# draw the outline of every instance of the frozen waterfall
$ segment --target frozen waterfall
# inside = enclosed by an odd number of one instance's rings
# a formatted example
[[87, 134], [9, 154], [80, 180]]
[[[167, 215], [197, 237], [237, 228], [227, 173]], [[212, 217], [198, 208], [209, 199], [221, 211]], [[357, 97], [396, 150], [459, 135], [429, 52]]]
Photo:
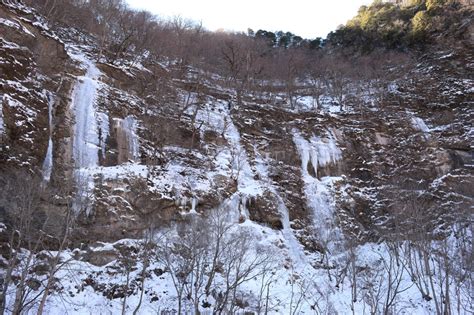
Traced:
[[[338, 181], [341, 177], [327, 176], [318, 179], [318, 168], [333, 163], [337, 163], [342, 157], [342, 152], [337, 146], [334, 136], [329, 132], [326, 139], [313, 136], [307, 141], [298, 130], [293, 130], [293, 140], [300, 155], [302, 163], [302, 173], [304, 184], [304, 193], [307, 200], [307, 205], [313, 212], [313, 225], [320, 241], [327, 244], [329, 250], [335, 252], [338, 246], [338, 242], [342, 239], [341, 234], [335, 223], [334, 202], [334, 198], [332, 190], [334, 183]], [[315, 171], [316, 177], [311, 176], [308, 170], [308, 163], [311, 163]]]
[[86, 168], [93, 167], [98, 165], [98, 152], [100, 145], [99, 140], [97, 116], [95, 107], [95, 103], [98, 86], [98, 80], [100, 72], [93, 62], [82, 55], [77, 55], [87, 68], [85, 76], [79, 77], [80, 82], [76, 86], [73, 96], [72, 104], [75, 116], [75, 124], [73, 146], [73, 155], [76, 168]]
[[98, 167], [99, 161], [99, 150], [101, 146], [99, 134], [99, 125], [98, 121], [99, 117], [95, 104], [99, 85], [98, 79], [101, 73], [94, 63], [82, 54], [75, 54], [71, 56], [82, 63], [87, 69], [85, 75], [80, 77], [72, 96], [72, 108], [75, 119], [73, 143], [73, 157], [75, 165], [74, 179], [76, 184], [77, 194], [74, 202], [73, 207], [76, 212], [84, 211], [88, 215], [91, 209], [94, 185], [92, 169]]

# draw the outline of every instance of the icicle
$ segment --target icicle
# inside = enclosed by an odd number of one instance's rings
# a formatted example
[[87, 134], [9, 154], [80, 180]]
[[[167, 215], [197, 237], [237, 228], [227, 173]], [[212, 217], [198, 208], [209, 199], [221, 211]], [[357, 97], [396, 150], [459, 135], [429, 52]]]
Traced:
[[129, 149], [131, 158], [134, 162], [139, 160], [139, 146], [137, 134], [137, 122], [133, 117], [129, 116], [127, 116], [124, 120], [124, 128], [127, 134], [128, 140]]
[[190, 213], [197, 213], [196, 209], [197, 203], [198, 201], [196, 197], [193, 197], [192, 200]]
[[2, 103], [4, 102], [0, 103], [0, 137], [2, 136], [5, 131], [3, 115], [3, 108]]
[[43, 164], [42, 168], [43, 176], [44, 181], [49, 182], [50, 180], [51, 175], [53, 166], [53, 145], [52, 136], [53, 132], [52, 113], [55, 100], [53, 96], [49, 93], [47, 94], [48, 102], [48, 108], [49, 130], [49, 137], [47, 150], [45, 158]]
[[412, 124], [415, 129], [423, 132], [424, 133], [429, 133], [430, 131], [429, 127], [428, 127], [422, 119], [418, 117], [412, 117], [411, 120]]
[[[331, 190], [332, 184], [339, 178], [330, 176], [320, 179], [311, 176], [305, 169], [302, 169], [302, 176], [304, 183], [304, 193], [306, 197], [308, 207], [313, 210], [313, 226], [318, 233], [320, 238], [326, 241], [329, 234], [334, 241], [329, 248], [334, 249], [338, 246], [337, 241], [341, 239], [339, 230], [332, 227], [334, 216], [333, 196]], [[336, 162], [341, 159], [342, 153], [335, 143], [334, 135], [330, 134], [328, 138], [323, 140], [315, 136], [312, 137], [309, 142], [304, 139], [297, 130], [293, 130], [293, 139], [302, 160], [306, 159], [305, 152], [311, 152], [311, 162], [315, 170], [328, 164]]]
[[135, 119], [128, 115], [125, 119], [114, 119], [115, 123], [114, 124], [117, 134], [117, 140], [119, 147], [119, 163], [127, 162], [131, 160], [136, 162], [139, 161], [139, 145], [138, 138], [136, 133], [137, 123]]
[[99, 127], [99, 141], [103, 160], [106, 156], [106, 143], [109, 136], [109, 118], [108, 114], [104, 113], [98, 113]]
[[314, 136], [310, 139], [311, 144], [317, 155], [316, 162], [317, 160], [317, 166], [322, 167], [328, 164], [335, 163], [341, 159], [342, 153], [340, 149], [338, 148], [336, 143], [332, 135], [328, 139], [322, 140], [321, 138]]

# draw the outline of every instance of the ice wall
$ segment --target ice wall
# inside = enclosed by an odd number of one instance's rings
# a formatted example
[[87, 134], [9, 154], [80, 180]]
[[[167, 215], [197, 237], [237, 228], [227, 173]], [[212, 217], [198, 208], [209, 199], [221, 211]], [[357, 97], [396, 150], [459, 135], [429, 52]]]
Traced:
[[100, 72], [93, 62], [82, 55], [78, 56], [87, 68], [86, 74], [79, 78], [79, 82], [76, 86], [73, 96], [72, 104], [75, 116], [75, 122], [73, 146], [73, 156], [76, 168], [84, 168], [93, 167], [98, 165], [98, 159], [99, 141], [97, 115], [95, 104], [98, 86], [98, 80]]
[[301, 158], [303, 175], [309, 174], [308, 169], [308, 165], [310, 162], [315, 172], [316, 178], [318, 175], [318, 167], [323, 167], [329, 164], [334, 163], [341, 159], [342, 152], [337, 146], [333, 137], [331, 136], [325, 139], [319, 137], [313, 136], [308, 140], [301, 136], [298, 131], [293, 130], [293, 139]]

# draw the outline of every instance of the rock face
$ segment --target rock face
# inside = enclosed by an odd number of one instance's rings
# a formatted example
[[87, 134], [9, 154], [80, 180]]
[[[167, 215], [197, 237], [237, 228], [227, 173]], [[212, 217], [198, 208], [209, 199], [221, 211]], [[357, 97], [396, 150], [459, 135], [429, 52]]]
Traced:
[[[467, 130], [453, 127], [469, 115], [468, 96], [472, 91], [443, 76], [454, 76], [449, 71], [465, 71], [463, 67], [452, 67], [454, 61], [447, 59], [425, 60], [425, 70], [434, 62], [447, 70], [434, 73], [413, 73], [417, 83], [404, 87], [399, 82], [398, 90], [389, 97], [384, 108], [365, 114], [353, 110], [341, 115], [329, 115], [323, 111], [289, 111], [284, 108], [264, 105], [270, 100], [254, 98], [231, 112], [227, 105], [233, 94], [222, 90], [217, 84], [201, 85], [200, 90], [209, 92], [195, 99], [202, 104], [193, 114], [190, 110], [176, 116], [165, 108], [158, 109], [151, 115], [142, 111], [150, 106], [138, 94], [139, 82], [133, 82], [133, 74], [107, 64], [94, 64], [91, 52], [84, 53], [75, 48], [68, 50], [46, 29], [41, 29], [28, 19], [18, 20], [9, 8], [1, 7], [0, 17], [11, 22], [0, 24], [3, 35], [1, 49], [2, 61], [2, 153], [4, 164], [39, 166], [48, 156], [54, 166], [50, 175], [52, 187], [63, 186], [63, 179], [71, 179], [75, 164], [87, 169], [88, 192], [96, 196], [89, 200], [92, 218], [83, 220], [84, 228], [100, 232], [103, 226], [116, 226], [117, 233], [109, 233], [108, 240], [140, 234], [140, 222], [153, 213], [166, 222], [177, 219], [183, 212], [208, 210], [238, 193], [251, 220], [278, 229], [284, 229], [284, 221], [304, 235], [320, 209], [334, 207], [345, 219], [357, 235], [374, 235], [372, 226], [394, 209], [382, 201], [394, 191], [417, 182], [425, 189], [436, 179], [452, 172], [468, 173], [471, 156]], [[447, 106], [439, 107], [440, 101], [432, 91], [438, 82], [452, 82], [452, 89], [460, 89], [458, 93], [452, 93]], [[196, 89], [192, 82], [178, 83], [173, 89], [183, 94]], [[340, 178], [337, 187], [346, 187], [343, 192], [332, 191], [336, 186], [325, 186], [324, 178]], [[327, 196], [314, 204], [314, 195], [328, 189]], [[41, 74], [44, 80], [31, 83], [27, 78]], [[246, 191], [241, 181], [249, 181], [253, 191]], [[423, 120], [424, 108], [431, 108], [431, 115]], [[161, 76], [170, 75], [168, 70], [160, 69]], [[370, 191], [368, 195], [360, 194], [361, 190]], [[431, 86], [431, 91], [419, 86]], [[179, 106], [179, 97], [173, 101]], [[133, 174], [135, 179], [126, 179]]]
[[[289, 221], [302, 220], [310, 223], [312, 215], [305, 200], [301, 196], [305, 188], [304, 175], [317, 179], [345, 175], [345, 181], [358, 191], [360, 181], [376, 194], [385, 194], [380, 188], [389, 176], [391, 181], [398, 177], [413, 182], [425, 181], [424, 185], [456, 169], [462, 171], [470, 162], [470, 147], [466, 131], [453, 127], [469, 114], [467, 95], [472, 94], [471, 90], [462, 89], [456, 81], [446, 78], [459, 93], [451, 93], [447, 107], [437, 107], [441, 102], [432, 91], [447, 76], [454, 76], [449, 71], [463, 72], [465, 68], [453, 67], [453, 59], [425, 60], [427, 70], [431, 61], [447, 70], [434, 73], [413, 73], [417, 83], [402, 88], [390, 97], [385, 107], [366, 116], [362, 113], [352, 112], [337, 116], [310, 112], [289, 112], [283, 108], [260, 105], [268, 103], [267, 99], [256, 99], [231, 112], [223, 106], [233, 95], [220, 91], [218, 86], [201, 86], [210, 93], [201, 97], [200, 103], [208, 104], [197, 111], [197, 120], [188, 112], [177, 119], [164, 111], [155, 112], [152, 118], [142, 112], [146, 102], [137, 96], [137, 84], [132, 84], [132, 76], [124, 71], [106, 64], [95, 65], [90, 56], [73, 50], [66, 52], [64, 45], [45, 29], [34, 26], [32, 21], [15, 19], [13, 12], [2, 6], [0, 14], [7, 23], [0, 24], [3, 36], [1, 50], [2, 58], [2, 140], [5, 163], [28, 163], [32, 166], [37, 166], [44, 161], [48, 148], [48, 134], [52, 135], [54, 163], [52, 174], [52, 185], [58, 185], [57, 178], [70, 177], [72, 161], [81, 164], [78, 148], [93, 150], [87, 155], [94, 163], [86, 163], [86, 167], [123, 165], [130, 162], [145, 165], [149, 162], [159, 168], [170, 162], [178, 160], [194, 169], [191, 173], [197, 177], [182, 190], [169, 187], [165, 194], [178, 205], [181, 197], [198, 199], [205, 194], [199, 191], [199, 170], [216, 171], [221, 149], [236, 146], [232, 141], [233, 133], [226, 136], [225, 125], [233, 124], [240, 135], [239, 157], [231, 157], [231, 173], [247, 162], [256, 183], [270, 185], [272, 190], [260, 192], [248, 199], [250, 219], [281, 228], [281, 215], [277, 206], [280, 196], [288, 211]], [[345, 209], [349, 203], [357, 208], [345, 212], [362, 213], [390, 210], [381, 205], [375, 210], [373, 203], [357, 199], [353, 202], [341, 201], [340, 209]], [[299, 152], [293, 140], [292, 130], [299, 130], [309, 147], [308, 152]], [[82, 92], [91, 90], [93, 84], [98, 94], [88, 99], [83, 97]], [[356, 215], [355, 220], [368, 231], [369, 221]], [[425, 113], [424, 108], [432, 108], [432, 115], [426, 120], [415, 115]], [[148, 212], [141, 196], [135, 211]], [[85, 115], [75, 100], [81, 94], [80, 101], [90, 110]], [[215, 187], [225, 196], [234, 193], [219, 184]], [[44, 80], [32, 83], [26, 79], [39, 74], [43, 75]], [[178, 90], [192, 88], [191, 83], [174, 87]], [[52, 106], [48, 106], [47, 89], [54, 99]], [[184, 179], [189, 178], [186, 169], [177, 173]], [[71, 131], [72, 120], [82, 126]], [[149, 176], [155, 170], [147, 169], [142, 175]], [[412, 100], [413, 95], [423, 98], [421, 102]], [[79, 132], [96, 138], [81, 138]], [[72, 77], [80, 72], [86, 76], [77, 78]], [[267, 167], [262, 174], [260, 164]], [[195, 156], [185, 153], [192, 149]], [[54, 124], [48, 119], [51, 112]], [[429, 90], [418, 87], [431, 86]], [[116, 175], [125, 170], [116, 170]]]
[[[69, 128], [69, 122], [65, 125], [68, 113], [63, 110], [69, 105], [69, 99], [71, 91], [71, 79], [65, 74], [71, 70], [64, 44], [58, 41], [53, 34], [33, 24], [34, 20], [29, 20], [27, 12], [17, 11], [11, 11], [5, 6], [0, 6], [0, 30], [2, 34], [0, 52], [2, 59], [0, 65], [1, 80], [0, 89], [2, 111], [2, 149], [0, 155], [4, 166], [9, 165], [14, 168], [22, 165], [32, 167], [38, 166], [42, 163], [47, 152], [50, 133], [54, 135], [53, 139], [58, 145], [53, 147], [55, 152], [51, 153], [61, 161], [53, 171], [53, 178], [57, 174], [63, 177], [64, 169], [68, 159], [63, 159], [61, 152], [64, 148], [60, 143], [63, 138], [62, 131], [64, 127]], [[48, 93], [55, 96], [55, 103], [52, 109], [55, 121], [55, 130], [50, 130], [48, 104]]]
[[247, 200], [247, 207], [249, 214], [249, 219], [262, 224], [266, 224], [275, 229], [283, 229], [282, 217], [278, 210], [278, 202], [277, 198], [268, 191], [265, 191], [262, 196], [257, 196]]
[[[259, 93], [244, 93], [242, 104], [235, 105], [239, 92], [229, 88], [216, 75], [205, 73], [205, 80], [194, 82], [197, 69], [188, 69], [188, 78], [164, 63], [125, 67], [97, 62], [99, 49], [92, 36], [63, 29], [60, 37], [40, 23], [35, 13], [0, 5], [0, 176], [7, 178], [22, 168], [36, 174], [48, 164], [47, 180], [41, 184], [48, 190], [39, 200], [43, 217], [60, 221], [73, 206], [76, 225], [70, 236], [71, 247], [82, 248], [71, 254], [78, 263], [86, 262], [113, 276], [122, 272], [106, 267], [118, 261], [121, 269], [127, 264], [120, 247], [104, 244], [127, 239], [139, 239], [151, 231], [173, 233], [177, 224], [212, 215], [216, 209], [225, 209], [236, 230], [250, 228], [259, 232], [253, 241], [260, 246], [276, 248], [284, 258], [280, 269], [292, 273], [287, 283], [294, 283], [297, 269], [315, 268], [329, 274], [333, 270], [359, 269], [362, 274], [369, 265], [350, 266], [344, 255], [355, 255], [351, 246], [403, 235], [416, 236], [405, 226], [414, 226], [403, 216], [406, 211], [421, 212], [435, 238], [441, 238], [458, 214], [471, 207], [474, 196], [472, 136], [473, 96], [472, 59], [455, 53], [444, 59], [442, 50], [421, 58], [418, 67], [409, 70], [410, 83], [401, 73], [394, 83], [398, 87], [386, 95], [384, 103], [361, 108], [349, 102], [345, 111], [335, 111], [332, 102], [324, 102], [319, 110], [309, 109], [297, 101], [294, 109], [284, 105], [284, 90], [275, 82]], [[90, 286], [113, 299], [133, 294], [142, 285], [137, 277], [126, 290], [101, 283], [104, 272], [94, 270], [77, 289], [79, 295]], [[168, 79], [164, 96], [145, 95], [142, 88], [150, 71]], [[0, 200], [0, 220], [6, 218], [7, 201]], [[295, 92], [303, 99], [310, 87], [303, 84]], [[331, 280], [326, 285], [331, 288], [345, 285]], [[150, 290], [154, 302], [162, 292]], [[158, 278], [170, 270], [155, 269]], [[412, 204], [423, 204], [422, 211]], [[1, 227], [2, 239], [8, 238]], [[154, 277], [144, 272], [140, 277]], [[354, 242], [347, 246], [346, 238]]]

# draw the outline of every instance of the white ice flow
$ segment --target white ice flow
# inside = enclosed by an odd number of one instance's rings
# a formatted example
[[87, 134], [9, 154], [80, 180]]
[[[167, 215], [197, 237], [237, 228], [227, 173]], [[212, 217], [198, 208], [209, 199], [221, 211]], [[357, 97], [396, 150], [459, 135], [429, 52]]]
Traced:
[[95, 64], [83, 55], [75, 55], [87, 68], [86, 74], [79, 78], [79, 82], [76, 86], [73, 96], [72, 104], [75, 116], [75, 125], [73, 145], [73, 155], [76, 168], [86, 168], [93, 167], [98, 165], [98, 152], [100, 145], [98, 131], [97, 114], [95, 108], [95, 102], [98, 86], [98, 79], [100, 75], [100, 71]]
[[5, 128], [4, 127], [3, 110], [3, 107], [0, 103], [0, 137], [4, 132]]
[[[313, 224], [319, 239], [324, 243], [328, 243], [328, 249], [334, 253], [337, 248], [339, 242], [342, 238], [341, 234], [334, 221], [335, 216], [334, 209], [334, 195], [331, 190], [334, 183], [341, 177], [327, 176], [318, 179], [318, 167], [323, 167], [328, 164], [335, 163], [342, 158], [342, 152], [337, 146], [333, 135], [330, 133], [328, 138], [324, 140], [318, 137], [313, 136], [307, 141], [296, 128], [293, 132], [293, 140], [300, 155], [302, 163], [302, 175], [304, 183], [304, 193], [307, 200], [307, 205], [313, 212]], [[314, 178], [308, 171], [308, 166], [309, 162], [313, 167], [316, 176]]]
[[430, 131], [429, 127], [426, 124], [421, 118], [417, 117], [412, 117], [411, 120], [412, 124], [415, 129], [423, 132], [424, 133], [429, 133]]
[[91, 199], [93, 195], [94, 184], [93, 177], [94, 169], [98, 167], [99, 158], [98, 154], [101, 146], [99, 134], [99, 124], [98, 122], [99, 114], [96, 109], [95, 103], [99, 84], [98, 80], [101, 73], [94, 63], [82, 54], [72, 54], [71, 56], [83, 64], [86, 68], [86, 72], [84, 76], [79, 77], [72, 98], [72, 109], [74, 113], [75, 119], [73, 143], [73, 157], [75, 165], [74, 179], [77, 186], [77, 195], [74, 201], [73, 207], [76, 212], [83, 211], [88, 215], [91, 209]]
[[316, 177], [318, 177], [318, 166], [322, 167], [328, 164], [337, 162], [341, 157], [341, 150], [337, 146], [332, 136], [325, 141], [320, 138], [315, 136], [311, 137], [309, 141], [303, 138], [298, 131], [294, 130], [293, 133], [294, 134], [293, 139], [296, 146], [301, 157], [303, 174], [304, 176], [308, 175], [308, 164], [310, 161], [315, 173]]
[[132, 161], [137, 162], [139, 161], [139, 145], [137, 133], [137, 128], [138, 124], [136, 119], [131, 116], [128, 116], [123, 119], [115, 118], [115, 127], [117, 131], [117, 139], [119, 147], [119, 163], [122, 162]]
[[48, 182], [50, 179], [52, 171], [53, 163], [53, 145], [52, 136], [53, 130], [52, 113], [54, 102], [54, 97], [50, 94], [48, 94], [48, 108], [49, 130], [49, 138], [47, 150], [45, 158], [43, 164], [42, 168], [43, 174], [43, 179]]

